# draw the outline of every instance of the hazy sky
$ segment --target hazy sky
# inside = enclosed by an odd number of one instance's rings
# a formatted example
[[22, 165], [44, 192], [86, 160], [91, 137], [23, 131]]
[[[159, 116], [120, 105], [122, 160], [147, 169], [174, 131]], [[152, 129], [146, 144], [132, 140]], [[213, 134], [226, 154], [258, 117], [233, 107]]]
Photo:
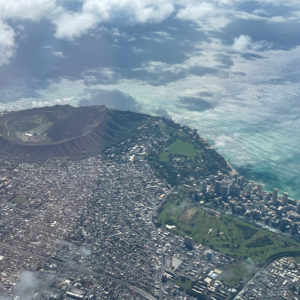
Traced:
[[197, 128], [207, 138], [241, 171], [248, 169], [255, 180], [268, 180], [270, 188], [277, 185], [300, 197], [300, 143], [299, 139], [300, 117], [299, 90], [300, 66], [300, 0], [263, 0], [253, 1], [231, 0], [192, 1], [182, 0], [23, 0], [0, 0], [0, 109], [20, 108], [64, 103], [77, 104], [105, 104], [112, 107], [168, 115], [177, 120]]

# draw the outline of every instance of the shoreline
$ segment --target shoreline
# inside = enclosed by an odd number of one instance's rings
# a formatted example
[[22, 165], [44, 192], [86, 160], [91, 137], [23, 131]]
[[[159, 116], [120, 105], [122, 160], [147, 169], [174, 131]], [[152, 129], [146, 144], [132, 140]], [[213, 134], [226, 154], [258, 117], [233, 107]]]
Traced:
[[[266, 183], [263, 181], [252, 180], [246, 176], [239, 173], [225, 157], [222, 153], [221, 153], [206, 139], [199, 134], [199, 130], [197, 129], [196, 129], [200, 138], [212, 148], [220, 155], [221, 155], [227, 164], [230, 169], [229, 174], [232, 176], [237, 175], [242, 176], [249, 182], [251, 182], [257, 185], [261, 184], [263, 188], [264, 191], [268, 193], [272, 193], [272, 190], [266, 189]], [[289, 200], [294, 201], [299, 201], [300, 203], [300, 199], [288, 197]], [[277, 196], [281, 199], [283, 194], [286, 191], [282, 190], [280, 195]], [[279, 188], [278, 187], [278, 192], [280, 192]], [[272, 188], [275, 189], [276, 187]]]

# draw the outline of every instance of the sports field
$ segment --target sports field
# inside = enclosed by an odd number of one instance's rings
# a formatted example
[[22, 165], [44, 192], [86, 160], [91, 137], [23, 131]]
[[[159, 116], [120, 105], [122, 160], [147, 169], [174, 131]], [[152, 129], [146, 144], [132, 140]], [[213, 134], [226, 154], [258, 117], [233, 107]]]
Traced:
[[188, 142], [184, 141], [178, 138], [175, 142], [169, 145], [167, 150], [163, 151], [160, 155], [160, 161], [165, 162], [169, 162], [169, 157], [170, 155], [187, 157], [192, 159], [197, 156], [201, 157], [201, 154], [199, 150], [195, 149], [194, 145]]

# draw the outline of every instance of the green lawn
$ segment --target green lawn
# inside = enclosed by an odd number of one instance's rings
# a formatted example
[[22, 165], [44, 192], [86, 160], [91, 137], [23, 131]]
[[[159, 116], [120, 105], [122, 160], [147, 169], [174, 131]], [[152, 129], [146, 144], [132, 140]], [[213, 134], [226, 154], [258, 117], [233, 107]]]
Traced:
[[165, 151], [161, 153], [160, 156], [160, 161], [163, 162], [167, 162], [168, 164], [169, 160], [169, 152]]
[[174, 155], [181, 155], [193, 158], [198, 155], [199, 157], [200, 153], [200, 152], [196, 150], [193, 144], [180, 140], [182, 139], [178, 139], [168, 147], [169, 152]]
[[15, 204], [21, 204], [26, 201], [26, 197], [22, 195], [18, 195], [12, 199], [12, 202]]
[[166, 203], [158, 216], [158, 221], [163, 227], [167, 224], [176, 226], [175, 232], [183, 236], [187, 235], [192, 237], [195, 241], [208, 246], [221, 252], [235, 257], [246, 258], [248, 257], [257, 263], [263, 264], [272, 255], [289, 251], [300, 251], [300, 244], [295, 241], [277, 234], [275, 234], [256, 226], [245, 222], [235, 217], [221, 214], [217, 216], [212, 215], [197, 206], [192, 206], [188, 207], [189, 202], [177, 199], [173, 199]]
[[181, 277], [177, 279], [174, 284], [180, 287], [181, 288], [188, 290], [191, 290], [192, 288], [192, 281], [187, 278], [183, 277]]
[[170, 156], [171, 155], [178, 156], [182, 156], [194, 159], [196, 156], [201, 157], [201, 152], [195, 148], [193, 144], [184, 141], [180, 139], [177, 139], [177, 140], [168, 146], [167, 150], [163, 151], [160, 155], [160, 161], [163, 162], [169, 162]]

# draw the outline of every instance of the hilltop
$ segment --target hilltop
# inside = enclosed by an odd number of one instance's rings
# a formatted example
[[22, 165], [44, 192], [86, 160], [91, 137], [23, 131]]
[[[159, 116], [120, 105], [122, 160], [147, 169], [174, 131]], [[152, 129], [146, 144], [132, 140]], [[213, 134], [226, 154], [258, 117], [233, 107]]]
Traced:
[[104, 106], [78, 107], [74, 107], [67, 105], [62, 106], [58, 105], [56, 106], [30, 109], [21, 111], [5, 112], [0, 117], [0, 157], [7, 159], [18, 159], [24, 161], [32, 161], [45, 160], [53, 158], [70, 158], [74, 159], [81, 158], [100, 153], [105, 149], [125, 139], [133, 131], [137, 128], [146, 117], [145, 115], [129, 112], [110, 110]]

